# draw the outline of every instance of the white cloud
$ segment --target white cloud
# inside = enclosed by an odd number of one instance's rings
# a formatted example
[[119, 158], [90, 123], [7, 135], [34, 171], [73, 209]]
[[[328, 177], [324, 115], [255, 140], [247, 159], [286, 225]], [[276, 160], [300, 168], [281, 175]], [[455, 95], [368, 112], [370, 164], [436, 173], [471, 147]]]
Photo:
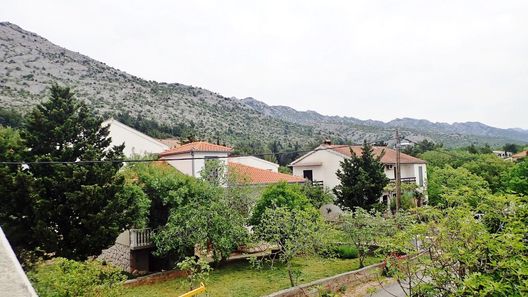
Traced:
[[7, 0], [2, 5], [0, 19], [10, 21], [43, 36], [60, 45], [87, 55], [135, 75], [148, 79], [197, 85], [230, 96], [244, 97], [251, 96], [271, 104], [289, 105], [300, 110], [312, 109], [323, 113], [386, 120], [401, 117], [425, 118], [434, 121], [479, 121], [501, 127], [528, 127], [527, 107], [528, 81], [528, 1], [520, 1], [290, 1], [41, 1]]

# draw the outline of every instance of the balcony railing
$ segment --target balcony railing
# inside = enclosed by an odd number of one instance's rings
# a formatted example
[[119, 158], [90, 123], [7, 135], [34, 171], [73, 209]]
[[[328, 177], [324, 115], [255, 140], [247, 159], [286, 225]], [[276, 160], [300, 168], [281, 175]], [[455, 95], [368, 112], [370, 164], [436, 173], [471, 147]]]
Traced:
[[[401, 178], [401, 182], [404, 183], [416, 183], [416, 177], [404, 177], [406, 178]], [[391, 184], [396, 182], [396, 179], [390, 179]]]
[[323, 189], [324, 185], [323, 181], [319, 181], [313, 180], [315, 181], [311, 181], [312, 185], [312, 186], [317, 187]]
[[133, 250], [147, 248], [154, 246], [151, 238], [153, 234], [153, 231], [149, 228], [146, 228], [142, 229], [131, 229], [129, 230], [130, 240], [130, 249]]

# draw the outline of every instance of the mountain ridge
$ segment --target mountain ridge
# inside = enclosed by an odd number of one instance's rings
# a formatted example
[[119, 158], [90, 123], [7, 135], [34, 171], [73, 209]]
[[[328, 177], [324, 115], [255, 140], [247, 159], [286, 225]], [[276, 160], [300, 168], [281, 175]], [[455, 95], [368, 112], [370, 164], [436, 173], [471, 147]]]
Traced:
[[430, 139], [444, 143], [449, 146], [467, 145], [473, 143], [502, 144], [508, 142], [528, 142], [528, 131], [520, 129], [499, 129], [480, 123], [455, 123], [451, 125], [407, 118], [393, 120], [386, 123], [374, 120], [362, 120], [352, 117], [330, 116], [322, 115], [316, 111], [299, 111], [287, 106], [271, 106], [250, 97], [242, 99], [229, 98], [202, 88], [175, 83], [168, 83], [145, 80], [109, 66], [104, 63], [54, 44], [40, 36], [7, 22], [0, 22], [0, 105], [25, 112], [46, 97], [47, 88], [53, 82], [73, 86], [78, 95], [101, 114], [114, 114], [122, 112], [154, 120], [163, 124], [185, 124], [193, 127], [200, 138], [219, 139], [232, 144], [242, 141], [269, 142], [277, 140], [290, 143], [296, 142], [307, 143], [331, 137], [341, 142], [384, 141], [391, 143], [396, 126], [400, 128], [405, 136], [413, 140]]

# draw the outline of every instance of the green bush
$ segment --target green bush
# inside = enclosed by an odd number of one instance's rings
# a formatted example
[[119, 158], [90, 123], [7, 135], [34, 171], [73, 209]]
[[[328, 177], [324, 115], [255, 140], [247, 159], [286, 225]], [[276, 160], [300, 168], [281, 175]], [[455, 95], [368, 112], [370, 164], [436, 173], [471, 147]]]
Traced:
[[296, 209], [310, 212], [317, 216], [318, 212], [313, 206], [310, 201], [302, 191], [300, 187], [301, 186], [289, 184], [285, 182], [281, 182], [269, 186], [265, 189], [261, 197], [257, 202], [252, 214], [250, 221], [251, 225], [259, 225], [264, 213], [267, 209], [273, 209], [283, 207], [291, 210]]
[[347, 259], [353, 259], [357, 258], [359, 253], [357, 248], [354, 246], [347, 245], [344, 245], [336, 247], [335, 252], [338, 258]]
[[105, 265], [97, 261], [90, 261], [80, 262], [63, 258], [55, 258], [54, 260], [38, 264], [35, 269], [29, 272], [28, 275], [35, 289], [40, 297], [47, 297], [98, 296], [122, 296], [122, 283], [126, 278], [124, 274], [119, 269], [109, 265]]

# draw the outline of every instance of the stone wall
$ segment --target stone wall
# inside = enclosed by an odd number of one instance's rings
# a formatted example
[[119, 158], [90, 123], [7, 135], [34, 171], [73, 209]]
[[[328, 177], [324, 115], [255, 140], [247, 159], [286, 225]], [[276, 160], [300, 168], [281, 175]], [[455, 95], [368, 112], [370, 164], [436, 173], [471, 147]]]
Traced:
[[320, 290], [326, 291], [337, 292], [342, 286], [353, 287], [365, 282], [375, 279], [379, 276], [382, 270], [384, 263], [378, 263], [361, 269], [344, 273], [334, 276], [314, 281], [310, 283], [301, 285], [287, 289], [282, 290], [266, 296], [264, 297], [313, 297], [320, 296]]
[[101, 261], [105, 261], [124, 270], [124, 271], [131, 272], [131, 252], [129, 246], [124, 245], [119, 243], [115, 243], [114, 245], [107, 249], [103, 250], [101, 254], [97, 259]]

